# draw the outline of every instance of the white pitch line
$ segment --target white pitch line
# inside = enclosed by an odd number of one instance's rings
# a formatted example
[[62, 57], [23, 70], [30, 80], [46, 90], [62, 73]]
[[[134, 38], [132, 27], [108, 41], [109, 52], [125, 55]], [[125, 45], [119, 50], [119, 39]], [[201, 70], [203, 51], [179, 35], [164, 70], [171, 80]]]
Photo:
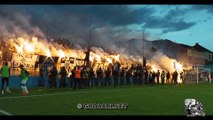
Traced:
[[34, 95], [24, 96], [20, 96], [6, 97], [0, 98], [0, 100], [3, 99], [7, 99], [20, 98], [24, 98], [33, 97], [46, 96], [60, 95], [67, 94], [71, 94], [71, 92], [63, 92], [65, 93], [60, 93], [46, 94]]
[[[89, 90], [87, 91], [76, 91], [74, 92], [72, 91], [59, 93], [45, 94], [32, 95], [26, 96], [18, 96], [4, 97], [0, 98], [0, 100], [7, 99], [11, 99], [24, 98], [33, 97], [48, 96], [60, 95], [75, 94], [85, 93], [94, 92]], [[126, 88], [122, 89], [111, 89], [99, 90], [96, 92], [104, 92], [113, 91], [117, 91], [122, 90], [120, 91], [125, 90], [138, 89], [142, 89], [147, 87], [140, 87], [138, 88], [128, 88], [124, 89]], [[156, 87], [158, 86], [154, 86], [152, 87]]]
[[6, 111], [0, 109], [0, 113], [4, 113], [2, 114], [9, 116], [10, 116], [14, 115]]

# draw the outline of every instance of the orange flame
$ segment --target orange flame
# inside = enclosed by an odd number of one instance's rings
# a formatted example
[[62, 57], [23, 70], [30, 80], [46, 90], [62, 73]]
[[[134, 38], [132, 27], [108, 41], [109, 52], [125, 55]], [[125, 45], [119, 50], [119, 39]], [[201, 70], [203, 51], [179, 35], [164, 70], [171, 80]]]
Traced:
[[21, 46], [17, 46], [19, 45], [15, 46], [17, 50], [18, 53], [21, 54], [23, 53], [23, 47]]
[[34, 46], [33, 46], [30, 44], [26, 42], [24, 45], [24, 47], [27, 52], [32, 52], [30, 53], [34, 52]]
[[90, 56], [89, 60], [92, 61], [94, 60], [94, 57], [90, 55]]
[[96, 59], [99, 63], [101, 60], [101, 59], [100, 55], [96, 55]]
[[46, 53], [47, 57], [51, 57], [51, 53], [49, 49], [45, 51], [47, 52]]
[[59, 50], [59, 56], [60, 58], [65, 57], [65, 53], [61, 50]]
[[[83, 50], [79, 50], [68, 48], [63, 48], [65, 47], [61, 45], [56, 43], [50, 42], [46, 41], [48, 40], [39, 39], [36, 37], [32, 37], [31, 39], [20, 37], [19, 37], [15, 39], [10, 39], [10, 41], [11, 45], [15, 48], [18, 53], [32, 53], [41, 55], [45, 55], [49, 57], [53, 56], [57, 56], [61, 58], [64, 57], [84, 58], [85, 58], [85, 54], [84, 54]], [[125, 54], [120, 57], [121, 56], [120, 54], [114, 55], [110, 55], [102, 49], [93, 47], [93, 50], [91, 51], [89, 60], [92, 61], [97, 60], [97, 62], [103, 62], [101, 61], [102, 59], [106, 60], [106, 63], [111, 63], [115, 61], [113, 60], [120, 62], [127, 63], [130, 65], [136, 63], [141, 63], [142, 61], [142, 59], [134, 57], [135, 56], [125, 56]], [[159, 70], [164, 70], [161, 68], [163, 68], [171, 72], [174, 72], [176, 69], [178, 72], [179, 73], [183, 71], [183, 65], [175, 60], [167, 57], [162, 57], [158, 60], [160, 61], [154, 62], [150, 61], [152, 69], [152, 71], [158, 72], [156, 71]], [[163, 63], [161, 64], [165, 66], [158, 65], [160, 64], [158, 63]], [[178, 78], [178, 82], [180, 83], [181, 82]]]
[[112, 60], [109, 58], [108, 58], [105, 60], [109, 63], [112, 63]]
[[155, 65], [152, 65], [152, 71], [157, 72], [158, 69], [157, 68]]
[[119, 61], [120, 55], [119, 54], [115, 56], [114, 55], [114, 59], [117, 61]]

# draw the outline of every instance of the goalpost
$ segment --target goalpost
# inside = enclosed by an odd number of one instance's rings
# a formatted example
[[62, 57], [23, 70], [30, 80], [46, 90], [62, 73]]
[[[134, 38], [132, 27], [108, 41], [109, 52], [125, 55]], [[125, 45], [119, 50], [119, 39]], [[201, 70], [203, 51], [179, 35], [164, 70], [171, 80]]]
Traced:
[[196, 65], [193, 69], [187, 70], [184, 71], [185, 75], [184, 79], [185, 83], [198, 83], [196, 84], [201, 83], [205, 83], [203, 82], [207, 83], [211, 83], [212, 78], [211, 73], [211, 69], [209, 68], [204, 67], [206, 66]]
[[211, 83], [211, 69], [210, 68], [200, 67], [196, 67], [197, 79], [197, 84], [200, 82], [207, 82]]

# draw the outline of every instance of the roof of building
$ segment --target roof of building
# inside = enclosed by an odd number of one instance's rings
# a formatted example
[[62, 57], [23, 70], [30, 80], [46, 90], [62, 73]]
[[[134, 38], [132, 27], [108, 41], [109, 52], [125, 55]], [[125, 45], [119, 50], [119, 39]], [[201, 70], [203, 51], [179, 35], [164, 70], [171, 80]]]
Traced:
[[193, 46], [191, 46], [183, 44], [177, 43], [167, 39], [163, 40], [157, 40], [152, 42], [156, 42], [158, 44], [162, 44], [162, 43], [170, 46], [179, 47], [177, 45], [181, 46], [185, 48], [195, 49], [196, 50], [202, 52], [206, 52], [213, 53], [213, 52], [209, 50], [197, 43]]
[[204, 52], [208, 52], [213, 53], [213, 52], [205, 48], [197, 43], [193, 46], [191, 47], [195, 49], [196, 49], [196, 50]]

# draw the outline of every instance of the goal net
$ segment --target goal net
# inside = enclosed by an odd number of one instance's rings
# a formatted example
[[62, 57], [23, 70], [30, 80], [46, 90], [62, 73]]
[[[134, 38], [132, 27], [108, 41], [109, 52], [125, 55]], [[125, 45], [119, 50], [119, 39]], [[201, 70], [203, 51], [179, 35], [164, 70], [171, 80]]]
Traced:
[[185, 83], [211, 83], [211, 77], [212, 79], [211, 75], [211, 71], [210, 68], [202, 67], [203, 66], [198, 66], [193, 69], [186, 71], [185, 72]]

